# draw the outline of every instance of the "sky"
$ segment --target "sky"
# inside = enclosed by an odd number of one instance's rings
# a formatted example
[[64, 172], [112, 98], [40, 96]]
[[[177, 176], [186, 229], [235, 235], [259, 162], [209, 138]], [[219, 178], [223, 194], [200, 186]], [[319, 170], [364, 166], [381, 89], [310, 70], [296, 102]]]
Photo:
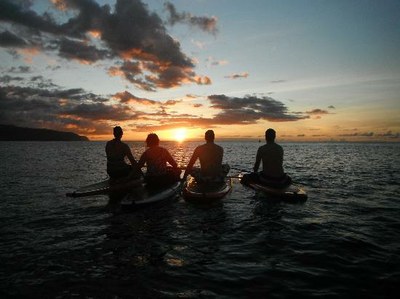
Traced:
[[161, 140], [202, 139], [206, 130], [213, 129], [217, 139], [263, 139], [265, 130], [274, 127], [279, 141], [400, 141], [400, 5], [398, 0], [180, 0], [173, 1], [149, 0], [0, 0], [0, 123], [26, 127], [43, 128], [74, 132], [94, 140], [112, 139], [112, 128], [117, 125], [123, 127], [125, 140], [144, 140], [149, 132], [157, 133]]

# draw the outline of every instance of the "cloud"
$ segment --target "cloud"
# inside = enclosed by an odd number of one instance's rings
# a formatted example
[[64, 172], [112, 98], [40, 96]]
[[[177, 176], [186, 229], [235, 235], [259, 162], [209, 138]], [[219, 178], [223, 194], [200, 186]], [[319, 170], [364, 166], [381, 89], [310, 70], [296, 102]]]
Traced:
[[163, 105], [168, 106], [173, 106], [177, 104], [178, 103], [182, 102], [182, 100], [167, 100], [167, 101], [163, 103]]
[[109, 121], [132, 120], [140, 117], [140, 112], [135, 111], [124, 105], [109, 105], [108, 99], [86, 92], [82, 89], [63, 89], [59, 88], [49, 89], [44, 89], [36, 87], [0, 86], [0, 118], [3, 123], [21, 126], [58, 129], [62, 130], [69, 129], [73, 129], [79, 133], [103, 134], [106, 127]]
[[206, 60], [207, 64], [211, 65], [212, 66], [220, 66], [227, 65], [229, 62], [226, 60], [216, 60], [212, 57], [208, 57]]
[[23, 47], [27, 46], [27, 43], [22, 39], [16, 35], [8, 31], [3, 31], [5, 32], [0, 33], [0, 46], [5, 47]]
[[314, 110], [306, 111], [307, 114], [312, 115], [320, 115], [329, 114], [329, 112], [325, 110], [319, 109], [312, 109]]
[[118, 100], [122, 103], [138, 104], [140, 105], [151, 106], [156, 105], [161, 107], [166, 106], [173, 106], [180, 102], [182, 102], [182, 100], [168, 100], [164, 102], [161, 102], [144, 98], [140, 98], [135, 96], [129, 92], [127, 91], [123, 91], [125, 92], [116, 93], [113, 97]]
[[358, 133], [344, 134], [340, 134], [337, 136], [346, 137], [370, 137], [374, 136], [374, 132], [364, 132], [360, 133], [356, 132]]
[[[287, 107], [282, 103], [271, 98], [265, 97], [260, 98], [253, 96], [248, 96], [241, 98], [230, 97], [223, 95], [212, 95], [207, 98], [210, 104], [210, 108], [215, 109], [216, 113], [210, 117], [203, 117], [193, 114], [178, 114], [168, 113], [164, 110], [160, 113], [146, 114], [146, 119], [152, 123], [140, 124], [136, 124], [136, 131], [147, 132], [177, 128], [177, 127], [198, 128], [211, 128], [223, 125], [247, 125], [256, 123], [260, 121], [282, 122], [291, 121], [297, 121], [303, 119], [307, 119], [309, 116], [299, 113], [289, 113]], [[157, 116], [163, 116], [159, 120]], [[198, 107], [202, 104], [195, 105]]]
[[101, 103], [91, 103], [89, 104], [83, 103], [67, 109], [63, 109], [58, 113], [64, 117], [79, 118], [83, 118], [87, 120], [97, 121], [102, 120], [114, 120], [119, 121], [136, 119], [137, 117], [128, 107], [124, 106], [114, 106], [108, 105]]
[[9, 73], [29, 73], [31, 72], [31, 68], [28, 66], [20, 66], [18, 67], [12, 67], [6, 71]]
[[204, 31], [215, 35], [218, 31], [217, 26], [217, 17], [198, 17], [186, 12], [178, 13], [174, 5], [170, 2], [166, 2], [164, 5], [166, 9], [169, 14], [168, 23], [172, 25], [176, 23], [185, 23], [198, 28]]
[[14, 77], [7, 75], [5, 75], [0, 77], [0, 82], [4, 84], [7, 84], [12, 82], [13, 81], [21, 81], [26, 80], [22, 77], [15, 77], [14, 75]]
[[269, 82], [272, 82], [270, 83], [276, 84], [288, 82], [285, 80], [274, 80]]
[[105, 59], [110, 57], [111, 55], [108, 51], [104, 50], [99, 50], [94, 46], [88, 45], [84, 42], [76, 41], [70, 39], [64, 38], [60, 40], [59, 49], [59, 56], [68, 59], [74, 59], [82, 62], [83, 63], [93, 63], [99, 60]]
[[306, 111], [305, 113], [311, 116], [313, 116], [314, 119], [321, 119], [322, 115], [330, 114], [331, 113], [326, 110], [320, 109], [312, 109], [314, 110]]
[[36, 36], [40, 31], [48, 33], [58, 34], [62, 33], [60, 27], [47, 13], [41, 16], [32, 10], [30, 8], [27, 1], [18, 1], [2, 0], [0, 3], [0, 21], [13, 24], [22, 25], [31, 30], [32, 33], [36, 29]]
[[[32, 7], [24, 4], [30, 2], [22, 1], [1, 0], [0, 5], [0, 25], [7, 25], [10, 29], [0, 34], [0, 46], [6, 47], [16, 55], [16, 50], [23, 48], [32, 48], [38, 51], [45, 51], [46, 54], [53, 53], [67, 60], [77, 60], [83, 63], [93, 63], [104, 60], [111, 61], [114, 65], [109, 69], [109, 74], [121, 76], [139, 88], [149, 91], [154, 91], [159, 88], [170, 88], [190, 83], [199, 84], [211, 84], [211, 80], [207, 77], [198, 76], [193, 70], [195, 66], [192, 60], [181, 51], [180, 44], [168, 34], [163, 22], [157, 14], [149, 12], [148, 7], [139, 0], [117, 0], [113, 10], [109, 5], [101, 6], [93, 0], [78, 1], [74, 0], [53, 0], [54, 8], [40, 16]], [[176, 15], [180, 21], [186, 21], [205, 30], [214, 32], [216, 19], [194, 17], [189, 14], [185, 13]]]
[[335, 106], [331, 105], [327, 107], [330, 109], [336, 109]]
[[298, 113], [289, 113], [287, 107], [282, 103], [272, 98], [268, 97], [246, 96], [242, 98], [230, 97], [223, 95], [214, 95], [207, 97], [211, 102], [211, 107], [219, 109], [223, 111], [217, 114], [216, 118], [222, 122], [239, 124], [238, 123], [246, 124], [253, 123], [259, 120], [265, 120], [278, 122], [285, 121], [295, 121], [308, 118], [309, 117]]
[[122, 103], [135, 103], [145, 105], [154, 105], [159, 104], [157, 101], [141, 98], [135, 96], [129, 92], [127, 91], [123, 91], [125, 92], [116, 93], [113, 97], [117, 99]]
[[[284, 104], [270, 97], [259, 96], [231, 97], [224, 95], [211, 95], [206, 98], [206, 103], [193, 103], [193, 114], [169, 111], [169, 108], [179, 105], [183, 100], [167, 100], [163, 102], [138, 97], [127, 91], [117, 93], [109, 97], [100, 96], [86, 91], [80, 88], [66, 89], [58, 87], [48, 80], [41, 76], [33, 76], [26, 87], [9, 85], [0, 87], [0, 119], [5, 123], [30, 127], [44, 127], [63, 130], [72, 130], [80, 134], [89, 134], [93, 135], [109, 133], [110, 124], [118, 123], [122, 121], [135, 121], [135, 126], [132, 130], [139, 132], [147, 132], [181, 127], [194, 128], [209, 128], [227, 125], [244, 125], [253, 124], [263, 121], [277, 122], [296, 121], [309, 118], [306, 113], [290, 112]], [[214, 113], [209, 117], [205, 117], [195, 114], [195, 108], [208, 106]], [[155, 107], [149, 112], [143, 112], [138, 109], [139, 105]]]
[[233, 79], [246, 78], [250, 75], [246, 72], [244, 72], [240, 74], [234, 74], [226, 76], [224, 77], [226, 78]]
[[390, 131], [387, 131], [386, 133], [378, 134], [375, 135], [379, 136], [384, 137], [392, 139], [395, 139], [400, 138], [400, 134], [399, 132], [395, 133], [393, 133], [393, 132], [389, 130]]

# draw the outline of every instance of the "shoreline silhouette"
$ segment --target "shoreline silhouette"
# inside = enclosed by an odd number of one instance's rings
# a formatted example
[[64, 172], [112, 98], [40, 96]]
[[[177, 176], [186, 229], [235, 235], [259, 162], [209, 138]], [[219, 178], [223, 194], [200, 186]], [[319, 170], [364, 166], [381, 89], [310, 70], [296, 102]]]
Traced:
[[10, 125], [4, 125], [0, 124], [0, 141], [89, 141], [89, 137], [79, 135], [72, 132], [68, 132], [45, 129], [29, 128]]

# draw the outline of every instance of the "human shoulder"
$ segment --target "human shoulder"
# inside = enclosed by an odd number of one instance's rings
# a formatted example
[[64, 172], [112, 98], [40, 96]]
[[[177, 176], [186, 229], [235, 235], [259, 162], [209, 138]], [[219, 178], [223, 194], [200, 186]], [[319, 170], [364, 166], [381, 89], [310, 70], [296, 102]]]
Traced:
[[217, 148], [221, 150], [223, 150], [223, 147], [219, 145], [214, 143], [214, 144], [216, 147]]
[[114, 138], [113, 140], [111, 140], [107, 141], [105, 148], [108, 149], [112, 148], [114, 146], [115, 142]]
[[121, 146], [125, 152], [131, 151], [130, 150], [130, 149], [129, 145], [124, 142], [120, 141], [122, 142], [120, 142]]
[[267, 145], [269, 144], [265, 144], [261, 146], [258, 148], [258, 151], [266, 150], [267, 149]]
[[275, 147], [280, 149], [283, 150], [283, 147], [280, 145], [276, 143], [274, 143], [274, 145]]

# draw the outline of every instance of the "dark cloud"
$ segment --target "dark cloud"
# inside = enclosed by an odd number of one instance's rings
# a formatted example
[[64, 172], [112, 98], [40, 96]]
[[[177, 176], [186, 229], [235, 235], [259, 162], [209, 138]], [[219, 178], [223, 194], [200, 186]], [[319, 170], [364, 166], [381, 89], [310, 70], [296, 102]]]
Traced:
[[[225, 121], [231, 121], [234, 123], [254, 123], [259, 120], [278, 121], [294, 121], [309, 118], [301, 113], [289, 113], [288, 108], [282, 103], [270, 97], [265, 97], [247, 96], [242, 98], [230, 97], [223, 95], [214, 95], [207, 97], [211, 102], [211, 107], [223, 110], [215, 117]], [[238, 121], [234, 122], [236, 117]]]
[[179, 13], [171, 2], [166, 2], [164, 5], [166, 9], [169, 13], [168, 23], [172, 25], [176, 23], [183, 23], [200, 28], [202, 30], [209, 33], [215, 34], [218, 32], [217, 25], [217, 17], [198, 17], [186, 12]]
[[[110, 70], [110, 74], [121, 76], [139, 88], [150, 91], [154, 91], [159, 88], [169, 88], [189, 83], [204, 84], [210, 84], [211, 80], [206, 77], [200, 77], [195, 74], [193, 61], [181, 51], [180, 44], [168, 34], [162, 21], [157, 14], [149, 12], [148, 7], [139, 0], [117, 0], [113, 10], [108, 4], [102, 6], [92, 0], [62, 0], [54, 1], [55, 9], [69, 12], [62, 17], [71, 16], [65, 23], [57, 23], [49, 13], [39, 15], [28, 5], [23, 5], [24, 1], [14, 2], [10, 0], [1, 0], [0, 5], [0, 24], [5, 23], [11, 25], [12, 31], [5, 31], [0, 36], [0, 46], [7, 47], [13, 50], [23, 47], [34, 47], [39, 50], [52, 51], [65, 59], [76, 59], [85, 63], [93, 63], [101, 60], [113, 58], [115, 64]], [[212, 21], [191, 16], [190, 21], [198, 26], [204, 22], [204, 28], [213, 29]]]
[[[269, 97], [262, 97], [248, 96], [241, 98], [234, 98], [223, 95], [213, 95], [208, 97], [210, 104], [210, 108], [215, 108], [218, 112], [213, 116], [208, 118], [189, 114], [173, 114], [163, 113], [163, 118], [158, 120], [152, 124], [147, 124], [137, 125], [137, 131], [146, 132], [169, 129], [178, 127], [209, 128], [216, 127], [222, 125], [244, 125], [257, 123], [258, 121], [265, 120], [274, 122], [295, 121], [308, 118], [309, 116], [299, 113], [289, 113], [284, 104]], [[150, 118], [149, 120], [155, 120]]]
[[32, 30], [34, 30], [57, 34], [62, 33], [59, 26], [55, 22], [50, 15], [46, 13], [42, 15], [39, 15], [30, 8], [26, 1], [18, 1], [2, 0], [0, 3], [0, 21], [15, 24], [23, 25]]
[[330, 109], [336, 109], [335, 106], [331, 105], [327, 107]]
[[153, 106], [151, 105], [164, 106], [171, 106], [175, 105], [180, 102], [182, 102], [182, 100], [168, 100], [165, 102], [161, 102], [153, 100], [142, 98], [137, 97], [127, 91], [123, 91], [125, 92], [116, 93], [113, 97], [118, 100], [122, 103], [131, 103], [144, 105], [148, 105]]
[[168, 106], [173, 106], [177, 104], [178, 103], [182, 102], [182, 100], [167, 100], [167, 101], [163, 103], [163, 105]]
[[64, 116], [75, 117], [81, 117], [87, 120], [97, 121], [102, 120], [114, 120], [119, 121], [135, 119], [137, 118], [137, 115], [133, 114], [131, 110], [126, 106], [114, 106], [108, 105], [101, 103], [95, 103], [87, 104], [83, 103], [85, 104], [80, 104], [70, 108], [71, 109], [61, 109], [60, 114]]
[[0, 46], [3, 47], [23, 47], [27, 46], [27, 42], [16, 35], [8, 31], [3, 31], [5, 32], [0, 33]]
[[9, 73], [27, 73], [31, 72], [31, 68], [28, 66], [20, 66], [18, 67], [12, 67], [6, 71]]
[[94, 46], [88, 45], [84, 42], [76, 41], [70, 39], [64, 38], [60, 41], [59, 50], [59, 56], [68, 59], [75, 59], [80, 61], [84, 63], [92, 63], [109, 57], [112, 55], [108, 51], [100, 50]]
[[13, 81], [22, 81], [26, 79], [22, 77], [15, 77], [14, 75], [14, 77], [7, 75], [3, 75], [5, 76], [0, 76], [0, 83], [7, 84], [12, 82]]
[[312, 109], [314, 110], [306, 111], [307, 114], [312, 115], [316, 115], [321, 116], [319, 115], [331, 114], [328, 111], [320, 109]]
[[125, 92], [121, 92], [114, 95], [114, 98], [118, 99], [121, 103], [135, 103], [145, 105], [156, 105], [160, 103], [156, 101], [143, 98], [140, 98], [135, 96], [129, 92], [127, 91], [123, 91]]
[[109, 105], [108, 100], [80, 89], [64, 89], [56, 88], [51, 90], [38, 88], [13, 86], [0, 86], [0, 118], [3, 123], [31, 127], [45, 127], [64, 130], [72, 128], [79, 133], [88, 133], [89, 129], [91, 134], [103, 134], [104, 132], [102, 128], [106, 128], [109, 121], [116, 121], [136, 119], [140, 114], [124, 105]]
[[246, 78], [250, 75], [246, 72], [243, 73], [239, 74], [234, 74], [227, 76], [224, 77], [226, 78], [233, 79]]

